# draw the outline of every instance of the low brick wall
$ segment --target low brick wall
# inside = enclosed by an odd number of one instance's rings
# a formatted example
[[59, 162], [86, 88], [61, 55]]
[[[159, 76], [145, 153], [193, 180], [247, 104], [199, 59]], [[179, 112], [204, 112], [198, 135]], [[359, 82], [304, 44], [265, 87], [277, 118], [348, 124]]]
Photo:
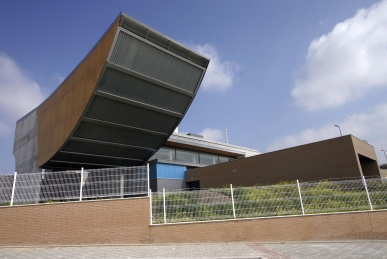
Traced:
[[172, 243], [235, 242], [241, 241], [252, 242], [316, 241], [353, 240], [387, 240], [387, 225], [384, 221], [387, 217], [387, 210], [311, 215], [220, 221], [156, 225], [149, 226], [149, 198], [135, 198], [129, 199], [105, 200], [18, 206], [8, 207], [0, 207], [0, 246], [51, 245], [109, 244]]
[[8, 207], [0, 207], [0, 245], [4, 246], [25, 245], [55, 245], [102, 244], [108, 244], [115, 243], [119, 244], [140, 243], [149, 243], [150, 232], [149, 227], [149, 198], [135, 198], [133, 199], [99, 200], [93, 201], [29, 205]]
[[151, 227], [151, 243], [157, 243], [226, 242], [274, 242], [297, 241], [322, 241], [345, 240], [387, 240], [387, 224], [384, 223], [387, 216], [387, 210], [382, 211], [341, 213], [313, 215], [280, 217], [252, 219], [197, 223], [162, 225], [155, 225]]

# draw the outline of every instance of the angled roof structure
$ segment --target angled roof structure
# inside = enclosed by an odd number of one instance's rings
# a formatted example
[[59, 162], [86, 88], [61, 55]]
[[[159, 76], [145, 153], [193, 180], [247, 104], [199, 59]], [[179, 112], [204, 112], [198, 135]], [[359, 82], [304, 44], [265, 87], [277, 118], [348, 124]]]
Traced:
[[33, 120], [36, 146], [36, 166], [44, 168], [67, 169], [84, 167], [89, 168], [140, 165], [159, 149], [174, 131], [186, 113], [197, 92], [210, 60], [125, 14], [121, 13], [104, 35], [84, 59], [63, 82], [52, 95], [33, 111], [18, 121], [15, 136], [14, 153], [16, 160], [22, 160], [20, 148], [26, 145], [25, 136], [33, 131], [25, 130], [26, 119]]

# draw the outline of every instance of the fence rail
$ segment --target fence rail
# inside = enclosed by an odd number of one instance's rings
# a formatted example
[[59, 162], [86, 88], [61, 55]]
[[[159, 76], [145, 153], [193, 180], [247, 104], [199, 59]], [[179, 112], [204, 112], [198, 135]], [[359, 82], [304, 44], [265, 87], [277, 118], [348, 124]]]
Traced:
[[136, 167], [124, 167], [101, 169], [84, 170], [53, 172], [47, 172], [7, 175], [0, 175], [0, 205], [6, 205], [65, 201], [91, 199], [106, 198], [121, 198], [148, 194], [149, 182], [148, 180], [149, 170], [147, 166], [138, 166]]
[[215, 189], [184, 191], [173, 191], [152, 193], [151, 223], [156, 224], [229, 219], [292, 215], [313, 214], [322, 213], [382, 209], [387, 209], [387, 183], [380, 178], [366, 179], [362, 179], [339, 181], [328, 181], [282, 184], [267, 186], [244, 187]]

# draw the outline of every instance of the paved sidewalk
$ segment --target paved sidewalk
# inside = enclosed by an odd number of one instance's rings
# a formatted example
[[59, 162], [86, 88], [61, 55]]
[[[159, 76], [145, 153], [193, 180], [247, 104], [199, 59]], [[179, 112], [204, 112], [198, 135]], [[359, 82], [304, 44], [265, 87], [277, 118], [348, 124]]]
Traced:
[[29, 258], [34, 259], [41, 258], [45, 259], [52, 258], [198, 258], [241, 258], [251, 259], [255, 258], [278, 259], [293, 259], [304, 258], [308, 259], [327, 258], [343, 259], [346, 258], [371, 258], [380, 259], [387, 258], [387, 241], [383, 242], [374, 242], [364, 241], [365, 242], [319, 243], [286, 243], [282, 244], [274, 243], [231, 243], [209, 244], [189, 244], [149, 245], [95, 246], [42, 247], [0, 248], [0, 258]]

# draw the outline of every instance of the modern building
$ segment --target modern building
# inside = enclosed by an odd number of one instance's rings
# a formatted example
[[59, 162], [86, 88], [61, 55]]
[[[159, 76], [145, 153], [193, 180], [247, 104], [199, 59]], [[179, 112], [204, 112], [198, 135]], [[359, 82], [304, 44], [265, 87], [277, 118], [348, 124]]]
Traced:
[[225, 163], [189, 170], [186, 174], [186, 181], [188, 186], [194, 186], [198, 188], [216, 188], [231, 184], [238, 186], [250, 186], [260, 184], [264, 185], [273, 184], [283, 181], [316, 181], [326, 179], [358, 179], [362, 176], [369, 177], [380, 177], [380, 172], [374, 147], [363, 141], [351, 135], [348, 135], [340, 137], [326, 140], [267, 153]]
[[196, 95], [210, 60], [125, 14], [121, 13], [89, 53], [52, 94], [41, 104], [17, 122], [13, 152], [16, 162], [15, 170], [19, 173], [38, 172], [42, 169], [51, 170], [74, 170], [83, 167], [87, 169], [142, 165], [167, 141], [186, 113]]
[[205, 139], [199, 135], [190, 133], [186, 134], [173, 133], [169, 138], [162, 148], [159, 149], [150, 159], [150, 186], [153, 191], [162, 191], [163, 189], [170, 190], [191, 188], [196, 186], [186, 185], [186, 172], [191, 169], [204, 167], [217, 164], [224, 163], [238, 159], [253, 156], [260, 154], [257, 150]]
[[380, 175], [375, 153], [372, 146], [352, 136], [347, 136], [269, 153], [261, 154], [256, 150], [204, 139], [201, 135], [174, 133], [196, 95], [209, 63], [209, 59], [132, 18], [125, 14], [121, 13], [98, 42], [80, 63], [51, 95], [41, 104], [17, 122], [13, 152], [16, 162], [15, 170], [19, 173], [36, 173], [43, 169], [47, 171], [75, 171], [81, 168], [89, 169], [137, 166], [150, 163], [150, 188], [155, 191], [190, 188], [200, 188], [219, 187], [231, 183], [235, 185], [269, 184], [287, 180], [315, 181], [321, 179]]
[[16, 160], [16, 172], [21, 173], [34, 173], [42, 170], [51, 171], [78, 170], [82, 167], [86, 169], [134, 166], [141, 165], [150, 161], [152, 191], [186, 188], [185, 172], [189, 169], [225, 162], [239, 158], [259, 154], [257, 150], [250, 149], [204, 139], [198, 135], [172, 134], [186, 113], [197, 92], [210, 60], [125, 14], [120, 14], [107, 31], [89, 53], [55, 91], [40, 105], [17, 122], [13, 152]]

